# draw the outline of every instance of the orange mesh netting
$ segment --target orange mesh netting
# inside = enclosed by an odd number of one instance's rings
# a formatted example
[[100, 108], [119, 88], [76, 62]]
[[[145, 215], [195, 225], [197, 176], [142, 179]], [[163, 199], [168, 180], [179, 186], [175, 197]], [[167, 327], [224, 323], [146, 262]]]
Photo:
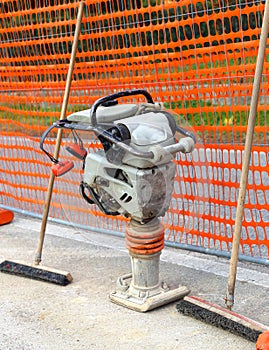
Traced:
[[[189, 124], [196, 132], [198, 139], [197, 149], [191, 155], [178, 155], [176, 161], [178, 166], [174, 195], [169, 211], [164, 219], [166, 227], [166, 241], [188, 247], [201, 247], [212, 252], [230, 252], [245, 134], [264, 6], [264, 1], [245, 0], [120, 0], [106, 1], [86, 0], [78, 49], [69, 102], [69, 112], [88, 108], [97, 98], [124, 89], [143, 88], [149, 91], [155, 100], [164, 101], [166, 106], [175, 110], [179, 116], [178, 122]], [[51, 123], [59, 118], [75, 27], [79, 0], [3, 0], [0, 4], [0, 109], [1, 128], [0, 141], [1, 204], [36, 214], [42, 214], [51, 164], [39, 148], [40, 135]], [[268, 185], [268, 136], [269, 114], [267, 110], [268, 82], [268, 63], [266, 59], [263, 73], [255, 132], [241, 243], [241, 253], [245, 256], [268, 260], [269, 236]], [[126, 220], [116, 217], [105, 217], [96, 207], [85, 204], [78, 193], [80, 178], [80, 166], [76, 165], [74, 170], [56, 181], [51, 207], [50, 216], [94, 229], [124, 231]], [[94, 141], [88, 140], [87, 148], [99, 147]], [[69, 159], [62, 146], [61, 157]]]

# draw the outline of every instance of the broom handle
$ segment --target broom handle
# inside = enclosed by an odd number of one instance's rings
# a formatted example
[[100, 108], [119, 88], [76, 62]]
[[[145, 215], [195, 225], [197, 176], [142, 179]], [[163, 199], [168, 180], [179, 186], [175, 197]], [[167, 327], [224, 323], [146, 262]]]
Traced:
[[253, 87], [250, 106], [250, 111], [248, 121], [244, 153], [242, 168], [238, 198], [235, 223], [232, 246], [232, 252], [230, 262], [230, 268], [226, 298], [226, 305], [230, 310], [234, 304], [234, 294], [238, 259], [240, 240], [242, 227], [242, 223], [244, 211], [244, 206], [250, 161], [253, 139], [254, 130], [256, 121], [257, 108], [259, 96], [264, 60], [267, 39], [269, 28], [269, 0], [265, 1], [264, 15], [261, 32], [257, 61], [255, 71]]
[[[76, 24], [76, 26], [73, 43], [69, 66], [66, 83], [63, 101], [61, 109], [60, 120], [64, 119], [66, 114], [67, 106], [69, 97], [73, 71], [75, 60], [78, 43], [79, 33], [80, 35], [81, 24], [84, 6], [84, 2], [80, 2]], [[34, 264], [37, 265], [41, 262], [42, 252], [47, 222], [50, 205], [51, 201], [52, 193], [54, 183], [55, 175], [51, 172], [49, 181], [47, 191], [44, 209], [39, 238]], [[58, 129], [55, 148], [54, 153], [54, 158], [58, 159], [61, 144], [62, 136], [62, 129]]]

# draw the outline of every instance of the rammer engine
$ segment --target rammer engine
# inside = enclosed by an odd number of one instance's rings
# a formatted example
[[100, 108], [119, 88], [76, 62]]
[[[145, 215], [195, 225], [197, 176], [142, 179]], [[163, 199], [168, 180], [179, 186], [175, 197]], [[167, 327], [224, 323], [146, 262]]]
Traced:
[[[130, 219], [126, 233], [126, 245], [130, 253], [132, 266], [132, 273], [119, 277], [117, 284], [117, 290], [110, 294], [110, 299], [114, 302], [132, 309], [143, 312], [185, 296], [189, 291], [184, 285], [172, 290], [163, 282], [159, 282], [159, 265], [160, 255], [164, 245], [164, 229], [158, 217], [164, 216], [169, 207], [172, 195], [176, 170], [176, 166], [173, 160], [177, 152], [189, 153], [194, 149], [195, 138], [192, 133], [177, 125], [173, 113], [163, 108], [162, 103], [155, 103], [147, 91], [139, 89], [125, 91], [109, 95], [99, 99], [88, 109], [71, 114], [66, 119], [58, 121], [46, 130], [41, 139], [40, 146], [53, 162], [52, 170], [55, 176], [61, 176], [73, 168], [73, 161], [61, 162], [44, 149], [44, 141], [50, 131], [54, 128], [70, 129], [73, 133], [74, 143], [68, 145], [67, 150], [82, 161], [84, 170], [83, 180], [80, 185], [80, 191], [83, 197], [88, 203], [97, 205], [101, 211], [108, 215], [122, 215]], [[95, 152], [87, 153], [79, 136], [79, 131], [94, 132], [104, 148]], [[141, 94], [146, 99], [145, 103], [118, 103], [120, 98], [127, 97]], [[177, 141], [177, 134], [181, 135]]]

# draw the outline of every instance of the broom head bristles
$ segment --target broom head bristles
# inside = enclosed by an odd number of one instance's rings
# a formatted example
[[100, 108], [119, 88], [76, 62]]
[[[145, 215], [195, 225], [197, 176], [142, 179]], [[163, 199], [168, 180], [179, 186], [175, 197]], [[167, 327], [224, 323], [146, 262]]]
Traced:
[[0, 271], [6, 273], [38, 280], [49, 282], [65, 286], [72, 281], [72, 277], [69, 272], [54, 269], [47, 267], [36, 265], [38, 266], [32, 265], [28, 265], [27, 263], [11, 260], [4, 260], [0, 265]]
[[241, 336], [246, 339], [251, 341], [256, 342], [259, 335], [269, 329], [268, 327], [253, 320], [217, 305], [203, 300], [195, 296], [186, 296], [177, 304], [177, 308], [179, 312], [185, 315], [191, 316], [199, 320], [211, 325], [221, 328], [230, 332], [237, 335]]

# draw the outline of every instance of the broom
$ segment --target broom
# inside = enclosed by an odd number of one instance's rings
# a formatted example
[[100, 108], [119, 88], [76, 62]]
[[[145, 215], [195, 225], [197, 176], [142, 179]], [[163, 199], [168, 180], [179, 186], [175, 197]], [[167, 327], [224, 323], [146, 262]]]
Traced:
[[[45, 281], [54, 283], [65, 286], [72, 281], [72, 277], [69, 272], [54, 269], [42, 266], [38, 266], [41, 261], [42, 252], [46, 227], [50, 205], [55, 176], [55, 175], [52, 171], [51, 173], [48, 186], [43, 215], [35, 261], [33, 265], [14, 260], [5, 260], [0, 265], [0, 271], [2, 272]], [[76, 23], [76, 27], [67, 77], [65, 91], [61, 111], [60, 119], [64, 119], [65, 117], [67, 106], [69, 96], [73, 70], [75, 61], [76, 52], [78, 44], [78, 40], [80, 32], [82, 16], [84, 7], [84, 2], [81, 2], [79, 7], [77, 20]], [[62, 135], [62, 129], [58, 130], [54, 154], [54, 158], [58, 159]]]
[[232, 252], [230, 262], [230, 269], [226, 299], [226, 305], [230, 311], [193, 296], [186, 297], [177, 304], [178, 311], [186, 315], [192, 316], [207, 323], [211, 324], [241, 336], [249, 340], [256, 342], [259, 335], [269, 329], [269, 327], [258, 323], [241, 315], [235, 314], [231, 309], [234, 303], [234, 293], [236, 277], [239, 248], [246, 190], [253, 138], [254, 130], [256, 119], [257, 107], [265, 53], [267, 39], [269, 27], [269, 5], [268, 0], [266, 0], [265, 5], [264, 14], [256, 66], [252, 93], [248, 123], [242, 168], [242, 172], [240, 182], [240, 188], [238, 197], [236, 214], [234, 236], [233, 234]]
[[199, 298], [195, 296], [187, 296], [178, 302], [176, 307], [179, 312], [185, 315], [193, 317], [197, 319], [206, 323], [228, 331], [233, 334], [238, 335], [252, 342], [256, 342], [260, 334], [264, 333], [264, 332], [269, 330], [269, 327], [266, 326], [251, 319], [215, 304], [206, 301]]

